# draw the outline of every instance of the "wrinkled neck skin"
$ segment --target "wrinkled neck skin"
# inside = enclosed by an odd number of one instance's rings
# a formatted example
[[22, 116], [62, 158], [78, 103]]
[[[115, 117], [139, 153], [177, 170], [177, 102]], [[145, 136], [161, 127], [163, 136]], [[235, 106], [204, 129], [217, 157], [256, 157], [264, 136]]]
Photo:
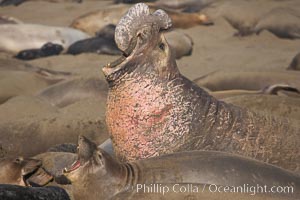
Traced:
[[103, 166], [99, 166], [94, 164], [89, 163], [80, 168], [75, 172], [71, 172], [67, 177], [71, 180], [75, 199], [87, 199], [92, 200], [105, 199], [109, 199], [119, 193], [125, 191], [129, 190], [137, 181], [137, 175], [138, 171], [137, 167], [133, 164], [123, 163], [122, 164], [118, 162], [109, 155], [105, 153], [104, 157]]
[[[270, 117], [261, 116], [244, 109], [219, 101], [197, 86], [191, 81], [180, 74], [168, 45], [166, 41], [162, 52], [159, 47], [165, 40], [160, 33], [158, 38], [152, 38], [149, 43], [143, 42], [141, 46], [137, 45], [132, 54], [118, 66], [121, 70], [116, 72], [116, 78], [108, 80], [110, 84], [107, 105], [106, 120], [117, 157], [122, 161], [130, 161], [157, 156], [174, 152], [193, 150], [208, 150], [225, 151], [251, 157], [290, 169], [296, 169], [295, 161], [299, 160], [299, 149], [296, 142], [292, 138], [297, 137], [295, 131], [285, 121], [279, 123]], [[289, 154], [289, 158], [280, 157], [279, 151]], [[283, 134], [287, 132], [294, 134], [288, 138]]]

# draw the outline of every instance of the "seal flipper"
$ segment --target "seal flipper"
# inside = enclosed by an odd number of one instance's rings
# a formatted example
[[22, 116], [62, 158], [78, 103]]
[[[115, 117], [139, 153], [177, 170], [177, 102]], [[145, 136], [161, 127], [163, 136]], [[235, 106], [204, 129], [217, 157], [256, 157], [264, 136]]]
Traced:
[[24, 182], [28, 185], [33, 186], [44, 186], [49, 183], [49, 182], [53, 180], [53, 176], [46, 172], [43, 168], [39, 168], [35, 173], [28, 178], [25, 178]]

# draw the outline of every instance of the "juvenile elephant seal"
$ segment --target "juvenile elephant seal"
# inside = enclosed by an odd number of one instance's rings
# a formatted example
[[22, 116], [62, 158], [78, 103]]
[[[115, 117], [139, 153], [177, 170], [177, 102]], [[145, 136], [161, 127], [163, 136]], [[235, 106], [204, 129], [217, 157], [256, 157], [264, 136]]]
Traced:
[[78, 41], [73, 44], [68, 48], [67, 53], [69, 54], [78, 55], [76, 54], [91, 52], [101, 54], [116, 55], [120, 55], [121, 53], [121, 51], [120, 51], [115, 43], [114, 39], [107, 38], [103, 37], [97, 37], [99, 36], [95, 37], [94, 37]]
[[63, 50], [63, 49], [62, 45], [56, 44], [54, 44], [50, 42], [45, 44], [40, 48], [38, 49], [31, 49], [20, 51], [16, 56], [16, 58], [24, 60], [30, 60], [38, 58], [51, 56], [60, 54]]
[[54, 85], [43, 90], [39, 92], [37, 96], [43, 100], [48, 102], [52, 105], [59, 107], [64, 107], [83, 99], [92, 98], [96, 99], [99, 101], [105, 102], [107, 97], [107, 85], [104, 80], [98, 78], [92, 77], [87, 78], [79, 78], [65, 81]]
[[16, 158], [4, 158], [0, 160], [0, 185], [3, 184], [9, 184], [20, 185], [24, 186], [27, 185], [26, 180], [32, 173], [38, 169], [41, 165], [42, 164], [40, 160], [29, 158], [18, 157]]
[[254, 31], [258, 34], [264, 30], [265, 30], [269, 31], [275, 35], [280, 38], [296, 39], [300, 39], [300, 17], [299, 10], [290, 8], [286, 8], [278, 7], [280, 8], [275, 8], [273, 9], [261, 18], [256, 25], [254, 29]]
[[89, 37], [88, 35], [78, 30], [66, 27], [62, 27], [48, 26], [36, 24], [4, 24], [0, 26], [0, 50], [13, 53], [17, 53], [20, 51], [28, 49], [37, 49], [46, 43], [50, 42], [62, 45], [65, 50], [73, 43], [79, 40], [85, 39]]
[[[123, 4], [119, 4], [117, 5], [113, 5], [106, 8], [93, 11], [94, 12], [87, 13], [77, 18], [72, 22], [70, 26], [77, 29], [81, 30], [91, 35], [95, 35], [98, 30], [104, 27], [109, 24], [114, 24], [116, 25], [121, 18], [127, 11], [131, 6]], [[185, 13], [179, 12], [171, 9], [165, 10], [173, 21], [173, 28], [188, 28], [199, 25], [212, 25], [213, 23], [211, 19], [206, 14], [200, 13]], [[151, 9], [153, 10], [157, 9], [157, 6], [153, 5], [152, 4]]]
[[296, 88], [300, 88], [300, 78], [299, 80], [300, 73], [296, 71], [290, 72], [291, 71], [279, 72], [262, 71], [254, 72], [243, 71], [239, 72], [225, 71], [220, 70], [203, 76], [195, 79], [194, 81], [198, 86], [207, 88], [212, 91], [229, 90], [237, 89], [248, 90], [259, 90], [266, 87], [270, 85], [279, 84], [277, 83], [289, 85]]
[[117, 157], [121, 160], [131, 161], [176, 152], [190, 150], [213, 150], [230, 152], [254, 158], [292, 170], [299, 170], [300, 152], [299, 146], [300, 142], [299, 128], [291, 126], [286, 120], [277, 120], [272, 117], [262, 115], [219, 101], [189, 80], [180, 74], [167, 42], [159, 29], [170, 28], [171, 20], [164, 11], [159, 10], [151, 14], [147, 5], [143, 4], [135, 4], [120, 21], [116, 28], [116, 42], [121, 50], [124, 51], [124, 56], [102, 68], [109, 85], [107, 105], [106, 120]]
[[[226, 186], [239, 186], [245, 184], [249, 186], [264, 185], [268, 187], [276, 185], [283, 186], [290, 186], [297, 189], [300, 185], [300, 177], [297, 175], [274, 166], [253, 160], [222, 152], [206, 151], [199, 151], [183, 152], [127, 163], [121, 163], [115, 160], [93, 142], [84, 137], [79, 137], [78, 146], [78, 158], [71, 166], [65, 169], [65, 175], [72, 183], [75, 199], [87, 199], [91, 200], [98, 199], [114, 199], [114, 196], [122, 196], [122, 193], [128, 193], [125, 199], [133, 199], [131, 196], [139, 185], [166, 184], [182, 184], [186, 183], [199, 184], [210, 184]], [[294, 194], [284, 195], [281, 198], [295, 197], [300, 194], [298, 190], [294, 190]], [[215, 195], [216, 199], [221, 199], [221, 196]], [[165, 198], [161, 194], [158, 199]], [[269, 198], [274, 195], [269, 194]], [[174, 199], [182, 199], [178, 197]]]

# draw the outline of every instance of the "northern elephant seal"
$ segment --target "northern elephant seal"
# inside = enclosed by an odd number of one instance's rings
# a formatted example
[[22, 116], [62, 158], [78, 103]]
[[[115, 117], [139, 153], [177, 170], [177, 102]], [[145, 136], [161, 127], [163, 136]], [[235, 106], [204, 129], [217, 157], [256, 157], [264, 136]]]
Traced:
[[56, 44], [54, 44], [50, 42], [49, 42], [45, 44], [40, 48], [38, 49], [33, 49], [23, 50], [19, 52], [16, 56], [16, 58], [24, 60], [30, 60], [38, 58], [52, 56], [60, 54], [63, 50], [63, 49], [62, 45]]
[[[195, 184], [209, 184], [233, 187], [248, 184], [249, 187], [259, 185], [264, 185], [269, 188], [276, 185], [283, 186], [290, 186], [293, 188], [298, 188], [300, 184], [300, 177], [297, 175], [274, 166], [268, 164], [222, 152], [208, 151], [199, 151], [183, 152], [127, 163], [121, 163], [111, 157], [104, 151], [91, 141], [84, 137], [79, 137], [78, 144], [78, 158], [71, 166], [65, 169], [65, 176], [71, 181], [73, 188], [75, 199], [87, 199], [91, 200], [100, 199], [114, 199], [115, 196], [123, 197], [123, 199], [139, 199], [137, 198], [129, 198], [135, 193], [137, 188], [142, 185], [171, 185], [188, 183]], [[294, 194], [288, 194], [282, 195], [282, 199], [296, 197], [300, 193], [294, 189]], [[211, 194], [209, 200], [213, 197], [219, 199], [223, 198], [221, 194]], [[166, 195], [157, 194], [157, 199], [168, 199]], [[268, 194], [266, 198], [276, 197], [277, 195]], [[242, 194], [234, 193], [242, 199], [244, 199]], [[174, 199], [183, 199], [180, 195]], [[141, 190], [142, 196], [147, 194]], [[201, 197], [201, 192], [195, 196]], [[127, 196], [121, 194], [127, 192]], [[149, 196], [153, 198], [153, 194]], [[188, 191], [185, 195], [189, 194]]]
[[300, 17], [299, 10], [291, 8], [284, 8], [280, 7], [278, 8], [274, 8], [260, 19], [254, 28], [254, 31], [258, 34], [264, 30], [265, 30], [269, 31], [275, 35], [280, 38], [296, 39], [300, 39]]
[[89, 77], [85, 78], [78, 78], [70, 80], [65, 81], [54, 85], [43, 90], [36, 95], [43, 100], [48, 102], [53, 105], [59, 107], [64, 107], [71, 104], [83, 99], [92, 98], [105, 102], [107, 97], [107, 89], [108, 91], [107, 85], [104, 80], [94, 77]]
[[123, 56], [116, 61], [105, 66], [103, 70], [109, 85], [106, 115], [106, 120], [117, 157], [121, 160], [131, 161], [176, 152], [190, 150], [213, 150], [230, 152], [272, 163], [290, 170], [299, 170], [300, 152], [299, 146], [300, 142], [299, 127], [294, 127], [286, 120], [277, 120], [270, 116], [261, 115], [217, 100], [180, 73], [171, 52], [168, 44], [163, 35], [159, 30], [169, 28], [172, 21], [164, 11], [159, 10], [151, 14], [146, 4], [135, 4], [120, 21], [116, 28], [116, 42], [121, 50], [125, 52]]
[[300, 88], [300, 78], [299, 80], [300, 73], [295, 71], [292, 72], [288, 71], [279, 72], [261, 71], [254, 72], [256, 71], [225, 71], [219, 70], [221, 71], [216, 71], [195, 79], [194, 81], [198, 86], [207, 88], [212, 91], [229, 90], [237, 89], [242, 90], [259, 90], [266, 87], [270, 85], [279, 84], [284, 84], [289, 85], [296, 88]]
[[[95, 33], [107, 25], [112, 24], [116, 25], [121, 18], [127, 11], [130, 7], [129, 5], [121, 4], [113, 5], [106, 8], [97, 10], [90, 12], [78, 17], [78, 18], [74, 19], [70, 26], [77, 29], [81, 30], [91, 35], [95, 35]], [[183, 13], [175, 10], [169, 9], [165, 11], [170, 15], [170, 16], [173, 21], [173, 28], [188, 28], [199, 25], [212, 25], [213, 21], [206, 14], [200, 13]], [[151, 9], [153, 10], [157, 9], [157, 6], [153, 5], [152, 4]]]
[[0, 159], [0, 184], [8, 184], [21, 185], [23, 186], [27, 185], [26, 180], [26, 175], [28, 179], [28, 175], [29, 176], [41, 166], [41, 161], [37, 159], [19, 157], [15, 158], [6, 158]]
[[13, 53], [16, 53], [23, 50], [30, 49], [37, 49], [46, 43], [50, 42], [62, 45], [65, 50], [73, 43], [79, 40], [85, 39], [89, 37], [88, 35], [78, 30], [67, 27], [60, 27], [50, 26], [35, 24], [4, 24], [0, 26], [0, 50]]

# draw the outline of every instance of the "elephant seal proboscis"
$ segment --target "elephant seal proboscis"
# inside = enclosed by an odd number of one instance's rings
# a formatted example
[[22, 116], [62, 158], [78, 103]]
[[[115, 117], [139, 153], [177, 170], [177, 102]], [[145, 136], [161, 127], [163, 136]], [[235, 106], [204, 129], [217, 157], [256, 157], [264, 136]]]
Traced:
[[[290, 186], [296, 189], [300, 184], [300, 177], [297, 175], [277, 167], [261, 162], [222, 152], [208, 151], [201, 151], [181, 152], [137, 161], [128, 163], [121, 163], [111, 157], [94, 143], [83, 136], [79, 136], [78, 145], [78, 158], [71, 166], [65, 169], [65, 176], [71, 181], [73, 188], [75, 199], [87, 199], [91, 200], [98, 199], [114, 199], [115, 196], [123, 197], [123, 199], [139, 199], [137, 198], [131, 198], [141, 185], [171, 185], [188, 183], [195, 184], [206, 184], [226, 186], [238, 186], [246, 184], [249, 187], [259, 185], [263, 185], [269, 188], [277, 185], [282, 186]], [[294, 193], [281, 195], [283, 199], [295, 197], [300, 193], [294, 189]], [[157, 199], [168, 199], [168, 194], [156, 194]], [[211, 198], [221, 199], [223, 194], [211, 194]], [[267, 194], [266, 199], [271, 199], [279, 194]], [[240, 199], [244, 199], [242, 194], [235, 193]], [[180, 195], [174, 199], [184, 199]], [[197, 197], [203, 197], [200, 191]], [[193, 194], [186, 192], [186, 196]], [[153, 198], [154, 193], [148, 196]], [[146, 191], [142, 196], [146, 195]]]
[[191, 150], [209, 150], [224, 151], [250, 157], [295, 171], [299, 170], [300, 152], [299, 146], [300, 142], [299, 127], [294, 126], [285, 119], [280, 120], [273, 117], [263, 115], [217, 100], [180, 73], [171, 52], [168, 44], [160, 30], [170, 28], [171, 20], [164, 11], [158, 10], [152, 14], [146, 4], [135, 4], [120, 21], [116, 28], [115, 38], [118, 46], [125, 53], [120, 59], [104, 67], [103, 71], [109, 84], [109, 88], [106, 113], [106, 120], [109, 132], [118, 158], [123, 161], [129, 161], [152, 157], [175, 152]]

